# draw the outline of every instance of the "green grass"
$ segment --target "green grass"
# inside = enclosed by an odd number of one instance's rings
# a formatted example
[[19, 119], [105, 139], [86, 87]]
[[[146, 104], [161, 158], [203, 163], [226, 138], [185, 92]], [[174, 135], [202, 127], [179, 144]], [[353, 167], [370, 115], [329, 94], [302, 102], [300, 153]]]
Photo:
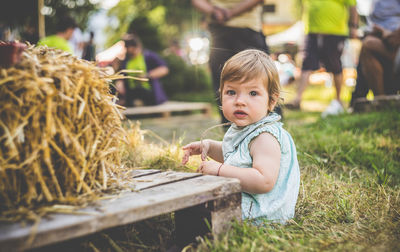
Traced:
[[[292, 135], [296, 144], [301, 171], [301, 185], [295, 218], [286, 225], [268, 224], [264, 226], [254, 226], [246, 222], [240, 224], [236, 223], [228, 232], [214, 240], [204, 237], [194, 250], [203, 251], [266, 251], [270, 250], [299, 251], [378, 251], [399, 251], [400, 243], [400, 112], [394, 110], [360, 114], [348, 114], [322, 119], [319, 114], [334, 96], [332, 89], [319, 85], [312, 85], [307, 90], [304, 97], [305, 111], [284, 111], [284, 126]], [[188, 170], [179, 166], [180, 150], [180, 141], [161, 147], [159, 154], [148, 158], [146, 164], [154, 168], [181, 170]], [[342, 94], [346, 103], [350, 100], [351, 89], [347, 87]], [[290, 98], [294, 91], [293, 87], [284, 88], [285, 95]], [[189, 165], [189, 169], [195, 169], [199, 161], [195, 160]]]
[[[203, 251], [263, 251], [270, 250], [301, 251], [327, 250], [332, 251], [362, 251], [367, 250], [392, 251], [399, 250], [400, 244], [400, 111], [385, 111], [361, 114], [348, 114], [322, 119], [319, 112], [297, 112], [285, 111], [285, 126], [292, 135], [297, 146], [299, 163], [301, 167], [301, 185], [295, 218], [286, 225], [268, 224], [264, 226], [254, 226], [248, 223], [235, 224], [231, 230], [214, 240], [204, 239], [192, 250]], [[153, 168], [168, 169], [189, 171], [195, 169], [199, 161], [195, 159], [186, 169], [180, 166], [180, 141], [161, 147], [158, 155], [154, 155], [146, 159], [145, 164]]]
[[[293, 251], [301, 250], [358, 251], [365, 250], [394, 251], [400, 249], [400, 129], [400, 113], [396, 111], [386, 111], [367, 114], [343, 115], [320, 120], [318, 113], [292, 112], [287, 114], [286, 125], [296, 142], [301, 170], [301, 185], [295, 218], [287, 225], [267, 225], [263, 227], [253, 226], [247, 223], [237, 224], [226, 234], [213, 241], [205, 240], [198, 249], [203, 251], [254, 251], [277, 250]], [[303, 117], [309, 123], [300, 122]]]
[[375, 172], [379, 183], [385, 184], [396, 185], [400, 183], [400, 113], [396, 111], [384, 111], [366, 114], [345, 114], [340, 116], [323, 119], [318, 118], [315, 122], [303, 125], [299, 128], [297, 123], [298, 119], [292, 122], [288, 118], [287, 128], [292, 133], [298, 147], [298, 156], [304, 166], [315, 164], [319, 167], [327, 170], [333, 174], [344, 176], [348, 172], [353, 169], [368, 172]]

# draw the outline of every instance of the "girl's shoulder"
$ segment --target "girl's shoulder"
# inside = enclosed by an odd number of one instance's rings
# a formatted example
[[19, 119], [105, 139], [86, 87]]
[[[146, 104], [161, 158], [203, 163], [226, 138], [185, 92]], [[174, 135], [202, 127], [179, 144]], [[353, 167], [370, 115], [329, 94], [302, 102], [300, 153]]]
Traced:
[[251, 132], [248, 134], [245, 140], [247, 141], [245, 142], [251, 142], [261, 134], [266, 133], [268, 133], [274, 137], [279, 143], [281, 142], [282, 134], [282, 123], [280, 122], [276, 122], [269, 124], [261, 125], [256, 128]]
[[281, 147], [282, 153], [286, 153], [292, 144], [291, 138], [288, 132], [282, 127], [283, 125], [280, 121], [280, 116], [274, 113], [251, 125], [249, 125], [244, 128], [239, 128], [233, 124], [231, 127], [225, 134], [223, 142], [223, 146], [226, 152], [230, 152], [237, 148], [240, 145], [247, 148], [253, 139], [257, 138], [261, 133], [267, 133], [273, 136], [277, 141]]
[[260, 125], [260, 126], [256, 128], [249, 134], [247, 136], [244, 140], [245, 144], [250, 147], [250, 143], [255, 139], [262, 134], [269, 134], [273, 136], [279, 144], [281, 149], [282, 154], [283, 153], [287, 153], [291, 147], [293, 145], [294, 145], [293, 141], [290, 135], [282, 126], [283, 124], [280, 122], [269, 123], [271, 124]]

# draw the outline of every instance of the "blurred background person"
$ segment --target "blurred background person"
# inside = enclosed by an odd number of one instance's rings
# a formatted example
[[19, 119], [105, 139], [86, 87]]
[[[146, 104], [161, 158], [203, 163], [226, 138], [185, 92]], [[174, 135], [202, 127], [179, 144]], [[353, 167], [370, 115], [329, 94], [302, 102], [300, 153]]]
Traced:
[[357, 68], [357, 77], [356, 86], [352, 94], [350, 105], [351, 109], [353, 107], [356, 99], [366, 97], [371, 88], [375, 96], [382, 95], [395, 94], [400, 88], [400, 82], [399, 77], [395, 75], [394, 69], [395, 55], [399, 54], [400, 36], [400, 0], [375, 0], [372, 5], [372, 10], [367, 19], [367, 28], [365, 32], [365, 36], [362, 41], [362, 47], [359, 58], [359, 62]]
[[29, 22], [28, 22], [24, 25], [23, 30], [21, 33], [21, 40], [23, 41], [27, 41], [31, 44], [37, 44], [37, 43], [39, 39], [38, 33], [36, 27]]
[[[262, 22], [263, 0], [192, 0], [193, 6], [208, 16], [208, 29], [211, 35], [211, 39], [210, 58], [209, 65], [211, 69], [213, 86], [218, 105], [221, 106], [221, 102], [219, 98], [220, 73], [225, 62], [231, 57], [240, 51], [247, 49], [259, 49], [269, 54], [269, 49], [266, 43], [266, 39], [262, 32]], [[221, 119], [223, 123], [228, 122], [220, 110]]]
[[95, 60], [96, 52], [96, 48], [94, 42], [94, 33], [95, 32], [91, 31], [89, 41], [86, 42], [83, 48], [82, 59], [84, 59], [89, 61], [93, 61]]
[[343, 51], [345, 39], [349, 36], [354, 39], [357, 35], [358, 17], [356, 6], [356, 0], [344, 0], [340, 1], [334, 0], [317, 1], [311, 0], [303, 0], [303, 20], [306, 35], [304, 49], [304, 55], [301, 75], [295, 99], [285, 106], [290, 109], [299, 109], [303, 94], [309, 82], [309, 78], [312, 72], [321, 68], [321, 64], [326, 70], [326, 71], [333, 74], [334, 85], [336, 93], [336, 97], [321, 115], [324, 116], [331, 114], [337, 114], [344, 111], [342, 102], [340, 96], [343, 83], [343, 79], [341, 57]]
[[73, 51], [73, 53], [76, 57], [81, 58], [82, 58], [83, 48], [85, 43], [84, 41], [83, 34], [80, 28], [79, 27], [75, 27], [72, 35], [68, 41]]
[[73, 51], [68, 41], [71, 37], [77, 25], [74, 19], [68, 16], [63, 16], [65, 17], [60, 18], [57, 24], [56, 29], [56, 34], [51, 35], [43, 38], [39, 40], [38, 45], [47, 45], [48, 47], [55, 48], [63, 50], [67, 52], [73, 53]]
[[147, 78], [148, 80], [141, 81], [143, 80], [125, 79], [116, 83], [116, 88], [120, 98], [119, 102], [121, 105], [128, 106], [157, 105], [167, 101], [167, 97], [162, 86], [160, 79], [168, 74], [169, 70], [165, 62], [157, 53], [143, 48], [142, 44], [139, 38], [132, 34], [123, 35], [123, 40], [125, 44], [126, 52], [125, 59], [121, 61], [117, 58], [115, 63], [113, 65], [116, 70], [128, 69], [129, 70], [142, 70], [142, 75], [132, 74], [132, 76]]

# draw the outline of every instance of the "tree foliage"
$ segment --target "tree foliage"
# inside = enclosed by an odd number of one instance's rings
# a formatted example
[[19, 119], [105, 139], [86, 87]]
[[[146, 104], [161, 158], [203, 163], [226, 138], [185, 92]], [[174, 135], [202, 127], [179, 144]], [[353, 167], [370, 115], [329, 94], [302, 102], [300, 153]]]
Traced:
[[58, 18], [64, 15], [68, 15], [74, 18], [80, 28], [83, 30], [86, 28], [87, 22], [91, 14], [99, 8], [98, 4], [94, 4], [89, 0], [45, 0], [45, 6], [52, 8], [50, 15], [46, 15], [46, 20], [45, 18], [46, 26], [46, 33], [50, 34], [54, 33], [55, 26], [57, 23]]
[[[45, 0], [44, 3], [46, 15], [45, 17], [46, 29], [46, 34], [52, 34], [55, 30], [55, 25], [60, 17], [64, 15], [68, 15], [74, 18], [81, 29], [85, 29], [90, 14], [99, 8], [98, 4], [94, 4], [89, 0]], [[0, 24], [8, 26], [12, 28], [19, 28], [26, 25], [32, 26], [37, 28], [38, 18], [38, 0], [8, 0], [3, 3], [0, 9]]]
[[174, 39], [181, 37], [182, 33], [192, 28], [194, 23], [198, 23], [199, 16], [193, 8], [190, 0], [154, 0], [150, 1], [144, 0], [122, 0], [115, 6], [109, 10], [108, 15], [117, 18], [120, 24], [116, 27], [109, 27], [107, 30], [109, 37], [108, 45], [110, 45], [120, 38], [122, 34], [129, 32], [136, 33], [142, 40], [146, 47], [160, 52], [168, 43]]

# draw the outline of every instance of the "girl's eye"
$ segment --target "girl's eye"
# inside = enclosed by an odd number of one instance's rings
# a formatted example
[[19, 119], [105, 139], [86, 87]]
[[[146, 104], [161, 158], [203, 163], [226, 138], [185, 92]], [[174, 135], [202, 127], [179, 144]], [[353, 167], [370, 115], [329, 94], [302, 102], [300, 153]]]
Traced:
[[235, 95], [235, 91], [231, 90], [227, 90], [226, 93], [228, 95]]
[[256, 96], [257, 94], [257, 92], [255, 91], [251, 91], [250, 94], [252, 96]]

